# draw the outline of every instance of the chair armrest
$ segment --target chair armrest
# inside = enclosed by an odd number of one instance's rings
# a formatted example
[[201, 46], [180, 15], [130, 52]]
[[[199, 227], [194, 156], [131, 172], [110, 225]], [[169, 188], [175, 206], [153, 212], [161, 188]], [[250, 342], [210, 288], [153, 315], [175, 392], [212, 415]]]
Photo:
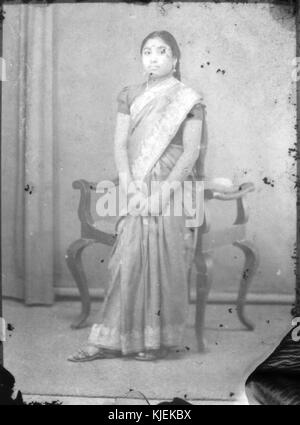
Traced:
[[211, 188], [205, 189], [204, 193], [205, 199], [216, 199], [224, 201], [236, 200], [244, 197], [247, 193], [252, 192], [255, 190], [255, 185], [251, 182], [241, 184], [238, 188], [238, 189], [229, 190], [227, 189], [223, 191], [219, 189], [217, 191], [213, 188]]
[[[230, 201], [235, 200], [237, 207], [237, 213], [236, 218], [233, 224], [236, 225], [242, 225], [248, 222], [249, 216], [249, 212], [248, 207], [246, 203], [245, 196], [246, 194], [254, 191], [256, 186], [251, 182], [247, 182], [242, 184], [236, 189], [231, 190], [227, 188], [223, 191], [218, 188], [218, 190], [214, 190], [214, 188], [208, 188], [204, 190], [204, 197], [206, 201], [213, 199], [224, 201]], [[207, 224], [209, 227], [209, 217], [207, 217]]]
[[[119, 178], [118, 176], [111, 179], [105, 179], [105, 181], [109, 181], [113, 183], [116, 186], [120, 185], [119, 184]], [[97, 187], [98, 183], [88, 182], [89, 186], [90, 184], [90, 189], [93, 190], [97, 190]], [[78, 180], [81, 181], [86, 181], [84, 180]]]

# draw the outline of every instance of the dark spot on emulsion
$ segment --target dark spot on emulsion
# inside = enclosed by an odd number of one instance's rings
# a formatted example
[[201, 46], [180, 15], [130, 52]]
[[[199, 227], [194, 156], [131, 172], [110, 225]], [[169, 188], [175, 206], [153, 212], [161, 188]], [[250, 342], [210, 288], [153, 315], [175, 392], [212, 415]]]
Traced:
[[46, 402], [41, 402], [33, 401], [28, 403], [28, 405], [33, 405], [31, 406], [36, 405], [60, 405], [64, 404], [60, 401], [58, 400], [54, 400], [50, 402], [44, 401]]
[[218, 342], [215, 342], [215, 345], [218, 345]]
[[160, 310], [158, 310], [157, 315], [160, 316]]
[[224, 70], [219, 69], [215, 72], [218, 73], [219, 73], [219, 72], [223, 74], [224, 75], [226, 71], [223, 69]]
[[294, 160], [297, 161], [300, 159], [300, 155], [298, 150], [297, 148], [297, 144], [293, 145], [296, 147], [292, 148], [289, 148], [288, 150], [288, 154], [293, 157]]
[[230, 313], [232, 313], [232, 308], [229, 308], [228, 311]]
[[24, 191], [28, 192], [30, 195], [33, 193], [33, 189], [34, 189], [33, 185], [26, 184], [25, 188], [24, 186]]
[[104, 261], [104, 259], [101, 259], [100, 262], [103, 263]]
[[265, 177], [262, 179], [264, 183], [271, 186], [272, 187], [274, 187], [274, 180], [268, 179], [268, 177]]
[[232, 397], [236, 394], [234, 392], [230, 392], [229, 396], [230, 394], [230, 397]]
[[219, 324], [219, 326], [221, 329], [224, 325], [223, 324]]
[[[294, 186], [295, 190], [296, 188], [300, 188], [300, 178], [296, 175], [294, 174], [291, 176], [296, 177], [295, 183]], [[299, 200], [297, 200], [297, 203], [299, 203]]]
[[248, 268], [244, 270], [243, 275], [243, 279], [246, 280], [248, 279], [250, 270]]
[[[295, 262], [297, 265], [299, 261], [299, 256], [297, 254], [297, 248], [294, 248], [293, 255], [291, 257]], [[299, 291], [298, 289], [297, 287], [297, 291]]]
[[210, 65], [210, 62], [206, 62], [207, 65]]
[[269, 324], [270, 322], [270, 320], [266, 320], [266, 323]]
[[190, 347], [186, 346], [185, 345], [185, 349], [189, 351], [190, 349]]
[[9, 331], [13, 331], [15, 329], [13, 325], [10, 323], [8, 323], [7, 326], [7, 330]]

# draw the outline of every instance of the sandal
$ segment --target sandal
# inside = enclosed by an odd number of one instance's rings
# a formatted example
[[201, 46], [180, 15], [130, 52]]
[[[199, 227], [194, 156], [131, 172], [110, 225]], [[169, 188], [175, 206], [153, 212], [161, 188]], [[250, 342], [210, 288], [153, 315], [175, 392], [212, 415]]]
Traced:
[[107, 350], [102, 348], [98, 348], [91, 344], [87, 344], [84, 348], [91, 347], [97, 348], [97, 351], [93, 353], [88, 352], [88, 350], [84, 349], [79, 349], [76, 353], [72, 355], [67, 358], [68, 361], [77, 362], [85, 362], [94, 360], [99, 359], [106, 359], [119, 357], [121, 356], [121, 352], [116, 350]]
[[146, 361], [153, 361], [167, 357], [169, 351], [165, 348], [161, 349], [147, 350], [143, 352], [140, 352], [136, 355], [133, 357], [137, 360]]

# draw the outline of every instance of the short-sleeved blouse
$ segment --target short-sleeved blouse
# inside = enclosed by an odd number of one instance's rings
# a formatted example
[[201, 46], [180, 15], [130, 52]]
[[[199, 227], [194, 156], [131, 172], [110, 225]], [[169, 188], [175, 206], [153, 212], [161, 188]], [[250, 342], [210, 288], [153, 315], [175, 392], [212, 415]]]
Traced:
[[[144, 84], [133, 86], [127, 86], [121, 90], [117, 97], [118, 107], [118, 112], [130, 115], [130, 107], [135, 98], [143, 92], [144, 88]], [[182, 123], [173, 139], [172, 138], [172, 143], [177, 144], [182, 144], [182, 138], [183, 128], [186, 120], [194, 119], [203, 120], [203, 104], [199, 103], [194, 105], [187, 115], [185, 119]]]

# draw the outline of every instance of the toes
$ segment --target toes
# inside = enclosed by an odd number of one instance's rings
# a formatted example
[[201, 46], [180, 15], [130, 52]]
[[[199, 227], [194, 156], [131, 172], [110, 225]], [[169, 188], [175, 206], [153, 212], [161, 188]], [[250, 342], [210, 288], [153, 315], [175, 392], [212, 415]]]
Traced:
[[75, 359], [78, 355], [78, 353], [74, 353], [76, 354], [73, 354], [67, 357], [69, 358], [66, 359], [71, 360]]
[[90, 359], [99, 358], [112, 358], [117, 357], [121, 354], [116, 351], [110, 351], [106, 352], [106, 351], [100, 348], [95, 348], [94, 346], [92, 350], [90, 347], [85, 347], [82, 349], [80, 349], [75, 353], [67, 358], [67, 360], [72, 361], [82, 361]]
[[72, 355], [68, 357], [68, 360], [74, 361], [79, 360], [89, 355], [89, 353], [85, 352], [85, 351], [81, 349], [79, 350], [75, 353]]

